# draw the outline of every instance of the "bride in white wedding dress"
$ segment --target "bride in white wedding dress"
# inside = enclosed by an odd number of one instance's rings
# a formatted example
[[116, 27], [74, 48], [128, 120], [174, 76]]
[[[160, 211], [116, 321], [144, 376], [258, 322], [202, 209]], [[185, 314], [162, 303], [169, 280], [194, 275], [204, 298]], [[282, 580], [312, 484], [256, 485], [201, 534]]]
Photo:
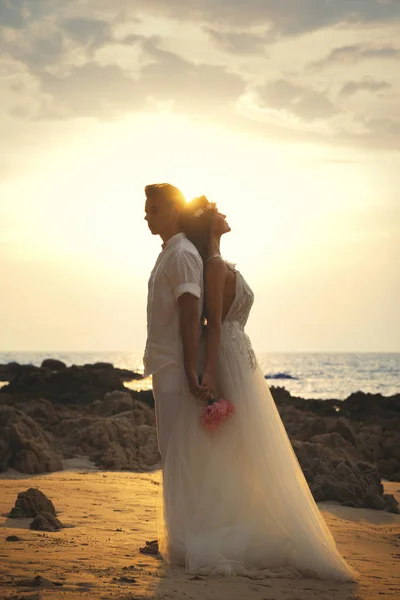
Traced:
[[340, 554], [333, 538], [312, 496], [250, 342], [244, 330], [254, 298], [252, 291], [240, 272], [232, 265], [222, 260], [219, 251], [220, 236], [230, 230], [224, 216], [204, 196], [192, 201], [192, 216], [186, 220], [186, 234], [197, 247], [205, 263], [205, 312], [208, 322], [204, 336], [203, 384], [215, 389], [216, 396], [230, 400], [235, 406], [235, 413], [214, 431], [207, 430], [199, 422], [204, 403], [188, 394], [181, 404], [171, 433], [163, 469], [163, 484], [160, 488], [157, 521], [159, 551], [167, 563], [183, 565], [188, 573], [208, 575], [243, 575], [257, 577], [306, 577], [355, 581], [356, 573]]

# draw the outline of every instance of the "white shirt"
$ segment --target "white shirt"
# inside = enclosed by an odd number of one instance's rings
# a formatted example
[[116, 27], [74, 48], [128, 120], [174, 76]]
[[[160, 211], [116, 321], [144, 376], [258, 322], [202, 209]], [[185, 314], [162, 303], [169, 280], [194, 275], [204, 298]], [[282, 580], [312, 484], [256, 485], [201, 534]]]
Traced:
[[148, 376], [170, 364], [178, 364], [183, 366], [184, 362], [177, 298], [184, 293], [188, 292], [198, 298], [199, 316], [199, 323], [202, 310], [203, 296], [203, 263], [201, 257], [196, 248], [186, 237], [184, 233], [178, 233], [167, 241], [157, 259], [148, 283], [147, 320], [147, 341], [143, 359], [144, 365], [144, 376]]

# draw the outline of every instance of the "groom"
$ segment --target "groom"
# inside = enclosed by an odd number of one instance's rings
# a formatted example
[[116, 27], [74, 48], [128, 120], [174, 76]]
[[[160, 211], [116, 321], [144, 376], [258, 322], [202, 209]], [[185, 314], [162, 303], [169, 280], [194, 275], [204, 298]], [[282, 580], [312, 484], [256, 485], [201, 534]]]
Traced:
[[[155, 408], [157, 435], [162, 467], [164, 464], [171, 430], [179, 410], [181, 401], [187, 401], [188, 390], [195, 398], [206, 399], [209, 394], [208, 388], [199, 385], [197, 370], [197, 357], [203, 297], [203, 262], [197, 250], [180, 229], [181, 220], [186, 203], [182, 192], [170, 183], [146, 185], [145, 219], [152, 234], [160, 236], [163, 242], [162, 248], [150, 276], [148, 284], [147, 319], [147, 340], [144, 355], [144, 376], [152, 375], [152, 383]], [[158, 554], [158, 540], [153, 540], [140, 549], [143, 554]]]
[[164, 463], [171, 429], [179, 409], [179, 406], [188, 387], [192, 395], [200, 399], [207, 399], [208, 389], [199, 385], [197, 369], [197, 357], [203, 297], [203, 262], [196, 248], [180, 230], [181, 220], [186, 203], [182, 192], [170, 183], [146, 185], [145, 219], [152, 234], [160, 236], [163, 242], [161, 251], [152, 270], [148, 284], [147, 321], [147, 339], [144, 357], [144, 376], [152, 375], [153, 391], [155, 403], [157, 434], [162, 465]]

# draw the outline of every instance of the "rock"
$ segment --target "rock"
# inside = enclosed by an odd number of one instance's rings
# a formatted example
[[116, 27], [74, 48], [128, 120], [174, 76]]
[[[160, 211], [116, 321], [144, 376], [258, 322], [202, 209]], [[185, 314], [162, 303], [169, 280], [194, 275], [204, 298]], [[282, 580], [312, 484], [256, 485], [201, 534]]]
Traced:
[[56, 516], [56, 510], [51, 500], [42, 492], [36, 488], [30, 488], [26, 491], [19, 493], [14, 507], [11, 511], [9, 515], [11, 518], [34, 517], [41, 513], [49, 513], [54, 516]]
[[[392, 512], [398, 512], [398, 504], [394, 498], [387, 498], [378, 473], [375, 467], [362, 462], [354, 463], [348, 460], [342, 460], [337, 457], [336, 448], [325, 447], [318, 443], [292, 441], [293, 447], [310, 487], [312, 493], [316, 501], [335, 500], [347, 506], [373, 508], [379, 510], [386, 510]], [[314, 438], [323, 438], [327, 436], [338, 436], [341, 434], [324, 434]]]
[[4, 393], [0, 387], [0, 405], [13, 405], [15, 401], [14, 396], [11, 394]]
[[11, 461], [12, 455], [11, 449], [9, 444], [6, 440], [2, 439], [0, 439], [0, 472], [3, 472], [7, 470], [9, 466]]
[[54, 406], [50, 401], [40, 398], [38, 399], [33, 399], [28, 402], [19, 402], [15, 403], [15, 407], [38, 423], [44, 428], [51, 429], [58, 423], [60, 419]]
[[154, 408], [154, 399], [153, 395], [152, 390], [143, 390], [139, 391], [132, 391], [132, 396], [136, 399], [146, 404], [152, 408]]
[[40, 512], [34, 519], [30, 524], [30, 529], [34, 530], [47, 531], [54, 532], [65, 527], [52, 513], [48, 512]]
[[363, 506], [373, 509], [378, 510], [384, 510], [386, 507], [386, 503], [384, 498], [374, 491], [368, 491], [364, 497], [364, 501]]
[[395, 498], [392, 494], [383, 494], [383, 498], [385, 502], [386, 508], [386, 510], [393, 513], [400, 514], [399, 504]]
[[92, 414], [102, 414], [103, 404], [103, 403], [100, 399], [96, 400], [90, 404], [89, 409]]
[[122, 381], [127, 381], [144, 379], [142, 375], [133, 371], [127, 369], [123, 369], [116, 367], [111, 363], [103, 362], [99, 362], [92, 364], [85, 364], [84, 368], [89, 370], [98, 371], [102, 370], [116, 373]]
[[82, 455], [86, 455], [101, 468], [115, 470], [125, 469], [134, 470], [144, 470], [159, 462], [160, 457], [158, 449], [154, 410], [134, 400], [132, 410], [105, 417], [97, 415], [89, 415], [84, 417], [62, 421], [55, 429], [55, 435], [61, 440], [59, 448], [65, 454], [69, 452]]
[[326, 434], [328, 431], [328, 424], [326, 419], [321, 417], [316, 418], [313, 416], [307, 419], [307, 420], [300, 429], [297, 438], [302, 441], [309, 441], [313, 436]]
[[359, 391], [352, 394], [343, 401], [341, 411], [345, 416], [362, 421], [367, 421], [371, 423], [376, 422], [376, 420], [385, 416], [389, 416], [398, 417], [400, 410], [400, 393], [389, 397], [385, 397], [380, 394], [372, 394]]
[[117, 391], [112, 391], [114, 392], [108, 393], [104, 396], [101, 408], [101, 412], [106, 415], [114, 415], [119, 413], [128, 411], [132, 409], [134, 405], [134, 401], [132, 397], [129, 393], [125, 392]]
[[114, 582], [121, 583], [137, 583], [137, 579], [132, 577], [125, 576], [121, 576], [119, 577], [114, 577], [113, 580]]
[[39, 368], [33, 365], [21, 365], [15, 362], [12, 362], [5, 365], [0, 365], [0, 381], [12, 381], [15, 377], [20, 376], [27, 376], [30, 374], [39, 372]]
[[345, 482], [348, 482], [357, 483], [358, 479], [353, 469], [344, 462], [341, 462], [336, 466], [335, 471], [335, 476]]
[[339, 459], [346, 460], [359, 461], [363, 459], [363, 456], [350, 442], [343, 438], [341, 434], [337, 432], [328, 433], [314, 436], [308, 440], [312, 443], [316, 443], [332, 450], [331, 456], [334, 456]]
[[21, 472], [34, 474], [38, 473], [58, 471], [62, 469], [62, 463], [54, 448], [54, 437], [49, 433], [44, 431], [38, 423], [15, 408], [8, 406], [0, 405], [0, 468], [4, 471], [10, 466]]
[[51, 581], [39, 575], [38, 576], [17, 581], [16, 584], [17, 586], [28, 587], [37, 587], [44, 588], [56, 586], [63, 586], [63, 583]]
[[379, 473], [381, 477], [390, 481], [400, 481], [400, 462], [393, 458], [386, 460], [383, 459], [378, 461], [377, 466]]
[[400, 432], [399, 430], [397, 437], [389, 439], [384, 443], [383, 452], [383, 458], [388, 460], [392, 458], [399, 462], [400, 462]]
[[336, 421], [334, 428], [329, 431], [335, 431], [340, 434], [343, 438], [349, 442], [354, 446], [357, 446], [357, 442], [356, 435], [352, 426], [348, 419], [343, 417], [339, 417]]
[[366, 459], [376, 463], [382, 456], [382, 427], [378, 425], [376, 426], [365, 426], [357, 435], [357, 446], [364, 455]]
[[49, 368], [53, 363], [45, 361], [43, 368], [21, 365], [17, 365], [7, 373], [3, 373], [4, 377], [10, 377], [8, 385], [2, 388], [2, 392], [28, 398], [43, 398], [55, 403], [86, 405], [98, 399], [103, 398], [106, 393], [116, 390], [130, 392], [123, 386], [123, 381], [143, 378], [139, 374], [123, 369], [116, 369], [107, 363], [97, 363], [93, 365], [75, 366], [53, 369]]
[[16, 535], [10, 535], [6, 537], [6, 541], [8, 542], [12, 542], [23, 541], [21, 538]]
[[42, 361], [41, 368], [43, 369], [47, 369], [54, 372], [61, 371], [65, 370], [67, 367], [65, 363], [59, 360], [49, 358]]
[[54, 437], [49, 433], [45, 432], [37, 422], [13, 407], [0, 405], [0, 438], [1, 442], [0, 453], [0, 467], [4, 472], [9, 466], [23, 473], [42, 473], [62, 470], [62, 463], [54, 448]]

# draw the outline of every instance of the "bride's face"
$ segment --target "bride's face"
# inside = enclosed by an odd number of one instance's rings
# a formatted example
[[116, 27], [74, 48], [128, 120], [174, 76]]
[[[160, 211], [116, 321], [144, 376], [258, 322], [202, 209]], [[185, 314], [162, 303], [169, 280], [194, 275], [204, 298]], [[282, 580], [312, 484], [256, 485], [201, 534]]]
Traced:
[[213, 219], [212, 228], [212, 233], [217, 236], [220, 236], [227, 232], [231, 231], [231, 227], [229, 225], [226, 220], [226, 215], [216, 209]]

